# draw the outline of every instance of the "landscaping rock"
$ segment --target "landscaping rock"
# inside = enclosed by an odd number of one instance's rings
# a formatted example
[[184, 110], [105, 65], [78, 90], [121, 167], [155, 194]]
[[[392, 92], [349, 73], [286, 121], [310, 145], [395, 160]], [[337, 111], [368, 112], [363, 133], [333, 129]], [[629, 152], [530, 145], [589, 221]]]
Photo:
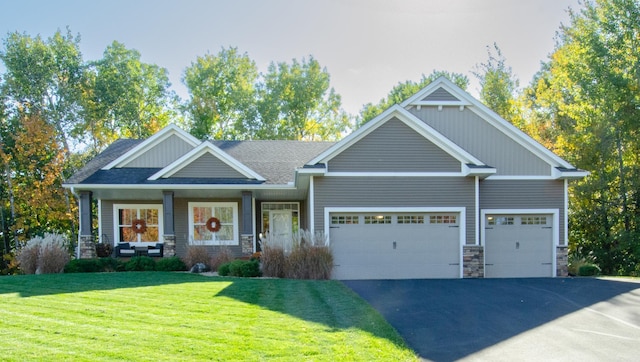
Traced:
[[201, 273], [208, 272], [211, 270], [203, 263], [198, 263], [194, 265], [190, 270], [191, 273]]

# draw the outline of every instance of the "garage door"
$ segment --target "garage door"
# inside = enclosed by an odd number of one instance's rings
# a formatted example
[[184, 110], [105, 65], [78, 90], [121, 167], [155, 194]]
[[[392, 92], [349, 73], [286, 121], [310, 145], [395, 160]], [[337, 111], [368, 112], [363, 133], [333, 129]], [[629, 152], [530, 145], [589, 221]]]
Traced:
[[485, 220], [485, 277], [550, 277], [554, 275], [553, 270], [553, 215], [539, 214], [528, 214], [526, 215], [486, 215]]
[[331, 213], [330, 218], [330, 242], [334, 257], [333, 277], [337, 279], [402, 279], [425, 278], [460, 278], [460, 218], [458, 213]]

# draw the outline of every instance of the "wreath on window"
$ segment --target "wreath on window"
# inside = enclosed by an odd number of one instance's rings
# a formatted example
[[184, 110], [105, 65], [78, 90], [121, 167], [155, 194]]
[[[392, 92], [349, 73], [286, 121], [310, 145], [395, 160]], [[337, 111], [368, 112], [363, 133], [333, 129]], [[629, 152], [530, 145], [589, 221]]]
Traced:
[[138, 234], [142, 234], [146, 232], [147, 228], [147, 226], [145, 220], [141, 219], [135, 219], [132, 221], [132, 225], [131, 227], [134, 232]]
[[219, 231], [221, 228], [221, 224], [219, 219], [214, 217], [210, 217], [206, 222], [206, 227], [209, 231], [214, 233]]

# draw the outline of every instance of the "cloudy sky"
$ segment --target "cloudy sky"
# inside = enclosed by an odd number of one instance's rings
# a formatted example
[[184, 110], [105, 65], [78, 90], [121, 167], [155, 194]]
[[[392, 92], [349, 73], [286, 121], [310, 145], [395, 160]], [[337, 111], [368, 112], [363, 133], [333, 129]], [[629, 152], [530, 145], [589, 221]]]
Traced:
[[3, 39], [8, 32], [16, 31], [47, 38], [58, 29], [70, 28], [72, 32], [81, 34], [81, 48], [85, 60], [99, 59], [107, 45], [116, 40], [140, 52], [144, 62], [154, 63], [169, 70], [173, 88], [183, 99], [189, 95], [181, 81], [183, 70], [200, 55], [217, 53], [222, 47], [237, 47], [253, 59], [263, 73], [271, 61], [289, 61], [313, 55], [330, 73], [332, 86], [342, 97], [344, 109], [353, 114], [357, 114], [363, 104], [383, 98], [395, 84], [408, 80], [419, 80], [422, 74], [430, 74], [434, 69], [466, 74], [472, 81], [469, 91], [475, 95], [479, 87], [471, 73], [476, 65], [487, 60], [487, 47], [496, 42], [522, 85], [526, 85], [554, 47], [556, 34], [562, 24], [569, 24], [568, 8], [579, 9], [578, 0], [317, 0], [236, 0], [226, 1], [184, 0], [178, 1], [156, 0], [55, 0], [0, 0], [0, 29]]

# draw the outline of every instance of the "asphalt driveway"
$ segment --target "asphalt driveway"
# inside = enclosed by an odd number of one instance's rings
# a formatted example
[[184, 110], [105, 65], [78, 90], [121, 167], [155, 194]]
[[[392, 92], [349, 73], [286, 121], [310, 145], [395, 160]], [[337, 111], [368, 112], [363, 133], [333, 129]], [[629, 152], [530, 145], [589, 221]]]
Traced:
[[609, 280], [586, 278], [546, 278], [542, 279], [491, 279], [348, 281], [343, 282], [376, 308], [399, 332], [413, 349], [425, 360], [445, 361], [462, 360], [505, 361], [577, 360], [584, 361], [640, 361], [640, 280]]

